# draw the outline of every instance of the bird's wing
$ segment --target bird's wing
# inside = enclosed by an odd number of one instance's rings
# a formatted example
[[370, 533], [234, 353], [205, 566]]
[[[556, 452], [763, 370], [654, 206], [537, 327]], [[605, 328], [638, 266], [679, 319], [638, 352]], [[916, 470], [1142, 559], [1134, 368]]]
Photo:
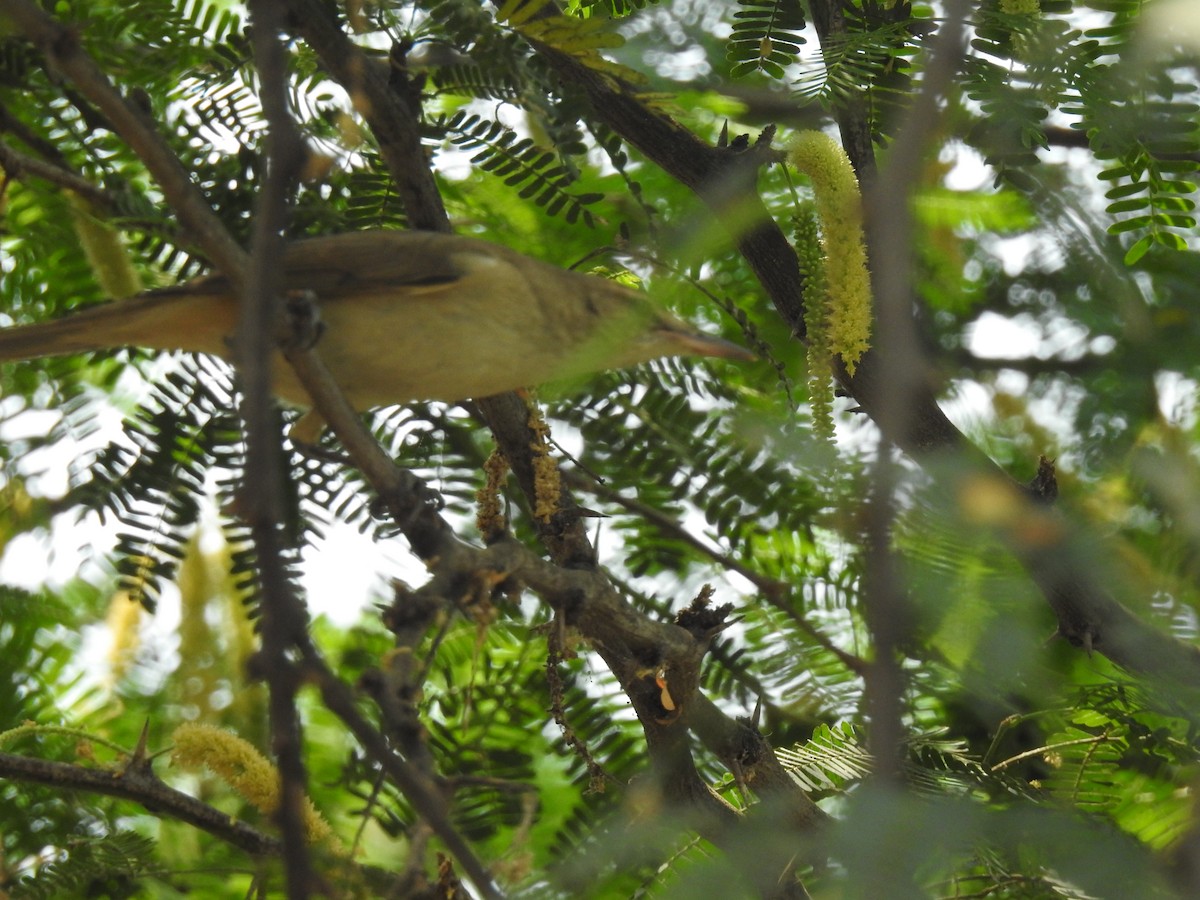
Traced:
[[[339, 296], [383, 286], [396, 293], [432, 293], [456, 283], [469, 273], [462, 256], [478, 243], [470, 239], [432, 232], [381, 230], [349, 233], [299, 240], [288, 244], [284, 266], [287, 290], [312, 290], [320, 301], [335, 301]], [[207, 294], [228, 292], [228, 281], [217, 273], [191, 282], [178, 290]]]
[[459, 257], [464, 245], [475, 243], [452, 235], [417, 231], [368, 231], [298, 241], [289, 245], [287, 255], [288, 287], [312, 289], [319, 294], [332, 289], [350, 290], [355, 285], [385, 284], [393, 287], [430, 288], [452, 284], [468, 274]]

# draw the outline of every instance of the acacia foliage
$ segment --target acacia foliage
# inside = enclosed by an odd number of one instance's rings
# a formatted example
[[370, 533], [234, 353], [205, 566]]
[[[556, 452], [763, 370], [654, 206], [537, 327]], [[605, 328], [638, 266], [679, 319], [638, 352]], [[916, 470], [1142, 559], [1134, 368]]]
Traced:
[[[668, 362], [600, 376], [543, 399], [552, 430], [571, 452], [569, 483], [601, 519], [598, 558], [638, 617], [666, 622], [709, 580], [738, 617], [705, 654], [697, 689], [765, 734], [798, 784], [833, 817], [820, 841], [696, 730], [686, 746], [701, 779], [749, 817], [720, 838], [643, 786], [655, 783], [654, 727], [629, 712], [634, 692], [587, 640], [548, 654], [558, 625], [548, 604], [509, 592], [451, 609], [406, 644], [420, 662], [417, 746], [449, 789], [451, 821], [510, 892], [543, 896], [716, 896], [791, 891], [794, 874], [817, 896], [1165, 896], [1197, 890], [1196, 683], [1188, 670], [1114, 665], [1105, 643], [1045, 641], [1065, 620], [1029, 555], [1051, 526], [1066, 555], [1157, 635], [1149, 654], [1194, 652], [1197, 610], [1196, 295], [1197, 50], [1156, 41], [1136, 0], [965, 3], [968, 38], [909, 190], [915, 343], [908, 358], [977, 451], [930, 438], [898, 469], [878, 467], [880, 400], [866, 381], [843, 379], [836, 452], [812, 435], [801, 323], [732, 247], [754, 224], [681, 174], [696, 149], [680, 138], [676, 161], [660, 158], [651, 125], [672, 121], [724, 159], [753, 157], [757, 174], [718, 187], [786, 224], [812, 191], [755, 140], [765, 128], [824, 128], [842, 137], [866, 187], [886, 168], [923, 84], [945, 9], [898, 2], [595, 2], [547, 3], [428, 0], [349, 7], [336, 21], [419, 110], [420, 137], [452, 224], [565, 266], [599, 255], [631, 265], [666, 306], [761, 353], [754, 366]], [[235, 513], [245, 450], [229, 374], [210, 360], [181, 360], [167, 370], [130, 351], [0, 369], [0, 549], [81, 511], [118, 524], [109, 563], [35, 597], [10, 588], [0, 595], [0, 752], [83, 765], [123, 765], [147, 722], [149, 749], [164, 749], [177, 722], [214, 721], [269, 750], [262, 687], [247, 682], [259, 562]], [[17, 26], [0, 33], [0, 141], [6, 149], [1, 305], [4, 324], [48, 319], [105, 296], [77, 224], [83, 215], [120, 234], [145, 283], [171, 283], [207, 265], [136, 151]], [[105, 74], [154, 124], [234, 237], [247, 239], [264, 173], [266, 127], [245, 18], [209, 0], [85, 1], [53, 8]], [[282, 890], [278, 861], [126, 801], [27, 784], [0, 780], [4, 888], [14, 896], [233, 896]], [[367, 871], [318, 855], [318, 869], [363, 896], [436, 884], [438, 862], [413, 801], [316, 696], [300, 694], [310, 795]], [[293, 198], [292, 236], [414, 224], [352, 86], [337, 86], [307, 38], [287, 42], [291, 109], [318, 164]], [[438, 491], [465, 536], [490, 441], [472, 416], [436, 405], [415, 405], [374, 416], [375, 434]], [[326, 535], [347, 523], [397, 555], [395, 531], [352, 470], [289, 451], [284, 555], [295, 583], [305, 553], [330, 553]], [[71, 663], [82, 634], [131, 597], [149, 611], [178, 583], [180, 629], [115, 663], [109, 683]], [[316, 641], [345, 683], [366, 685], [402, 641], [367, 601], [353, 628], [313, 623]], [[1054, 520], [1017, 504], [997, 472], [1029, 481], [1041, 456], [1056, 460]], [[160, 774], [269, 833], [271, 819], [213, 783], [198, 784], [159, 765]], [[888, 690], [901, 731], [894, 773], [870, 738]], [[122, 436], [83, 451], [114, 396], [130, 407]], [[67, 494], [47, 499], [39, 488], [39, 466], [69, 458]], [[539, 528], [509, 487], [512, 531], [535, 547]], [[867, 678], [880, 645], [900, 676], [897, 688]], [[85, 211], [68, 196], [69, 174], [97, 188]], [[137, 402], [119, 393], [130, 370], [151, 373]], [[230, 548], [215, 555], [193, 538], [206, 523]], [[22, 427], [36, 408], [58, 413], [47, 433]], [[899, 562], [881, 593], [878, 560], [888, 547]], [[768, 860], [796, 858], [798, 872], [757, 872]], [[330, 10], [294, 2], [292, 26]], [[986, 177], [963, 186], [963, 161], [986, 164]], [[50, 165], [57, 178], [20, 163], [28, 157]], [[877, 220], [871, 246], [891, 237]]]

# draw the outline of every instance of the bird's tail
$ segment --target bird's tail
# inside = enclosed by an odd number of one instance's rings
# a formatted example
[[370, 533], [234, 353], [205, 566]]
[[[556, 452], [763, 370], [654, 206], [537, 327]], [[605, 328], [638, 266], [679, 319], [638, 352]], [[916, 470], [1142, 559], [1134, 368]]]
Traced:
[[223, 321], [220, 299], [177, 288], [168, 288], [90, 308], [54, 321], [0, 329], [0, 362], [22, 360], [131, 346], [162, 350], [181, 349], [220, 353], [227, 322]]

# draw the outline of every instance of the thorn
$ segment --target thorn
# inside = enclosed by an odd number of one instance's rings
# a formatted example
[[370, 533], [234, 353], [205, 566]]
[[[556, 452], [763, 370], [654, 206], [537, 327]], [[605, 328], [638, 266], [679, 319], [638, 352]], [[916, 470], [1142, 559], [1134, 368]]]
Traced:
[[730, 767], [737, 787], [741, 795], [743, 803], [747, 808], [750, 804], [750, 797], [744, 771], [739, 760], [734, 759]]
[[132, 755], [124, 768], [126, 771], [151, 772], [151, 765], [148, 750], [149, 718], [144, 723]]

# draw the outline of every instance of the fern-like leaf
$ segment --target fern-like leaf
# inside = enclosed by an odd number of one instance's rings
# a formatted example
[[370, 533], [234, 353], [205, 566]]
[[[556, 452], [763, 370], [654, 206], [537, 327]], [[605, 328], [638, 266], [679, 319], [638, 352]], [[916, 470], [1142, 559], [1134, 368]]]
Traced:
[[804, 10], [798, 0], [738, 0], [738, 10], [734, 15], [734, 24], [727, 48], [727, 58], [732, 64], [730, 75], [735, 78], [743, 77], [755, 71], [761, 71], [776, 79], [783, 79], [785, 67], [794, 62], [805, 40], [801, 34], [805, 26]]
[[562, 214], [570, 224], [580, 220], [590, 228], [595, 224], [593, 216], [586, 207], [603, 198], [601, 193], [570, 194], [566, 189], [574, 180], [570, 170], [559, 162], [555, 153], [538, 147], [530, 138], [519, 138], [514, 131], [501, 123], [461, 110], [449, 117], [444, 117], [436, 124], [436, 131], [447, 136], [453, 145], [477, 151], [471, 161], [484, 170], [502, 179], [507, 186], [520, 188], [519, 197], [532, 200], [550, 216]]
[[66, 854], [41, 868], [36, 875], [23, 877], [11, 896], [31, 900], [55, 900], [66, 897], [132, 897], [141, 893], [138, 887], [158, 865], [153, 858], [155, 843], [150, 839], [131, 831], [118, 831], [76, 843]]

